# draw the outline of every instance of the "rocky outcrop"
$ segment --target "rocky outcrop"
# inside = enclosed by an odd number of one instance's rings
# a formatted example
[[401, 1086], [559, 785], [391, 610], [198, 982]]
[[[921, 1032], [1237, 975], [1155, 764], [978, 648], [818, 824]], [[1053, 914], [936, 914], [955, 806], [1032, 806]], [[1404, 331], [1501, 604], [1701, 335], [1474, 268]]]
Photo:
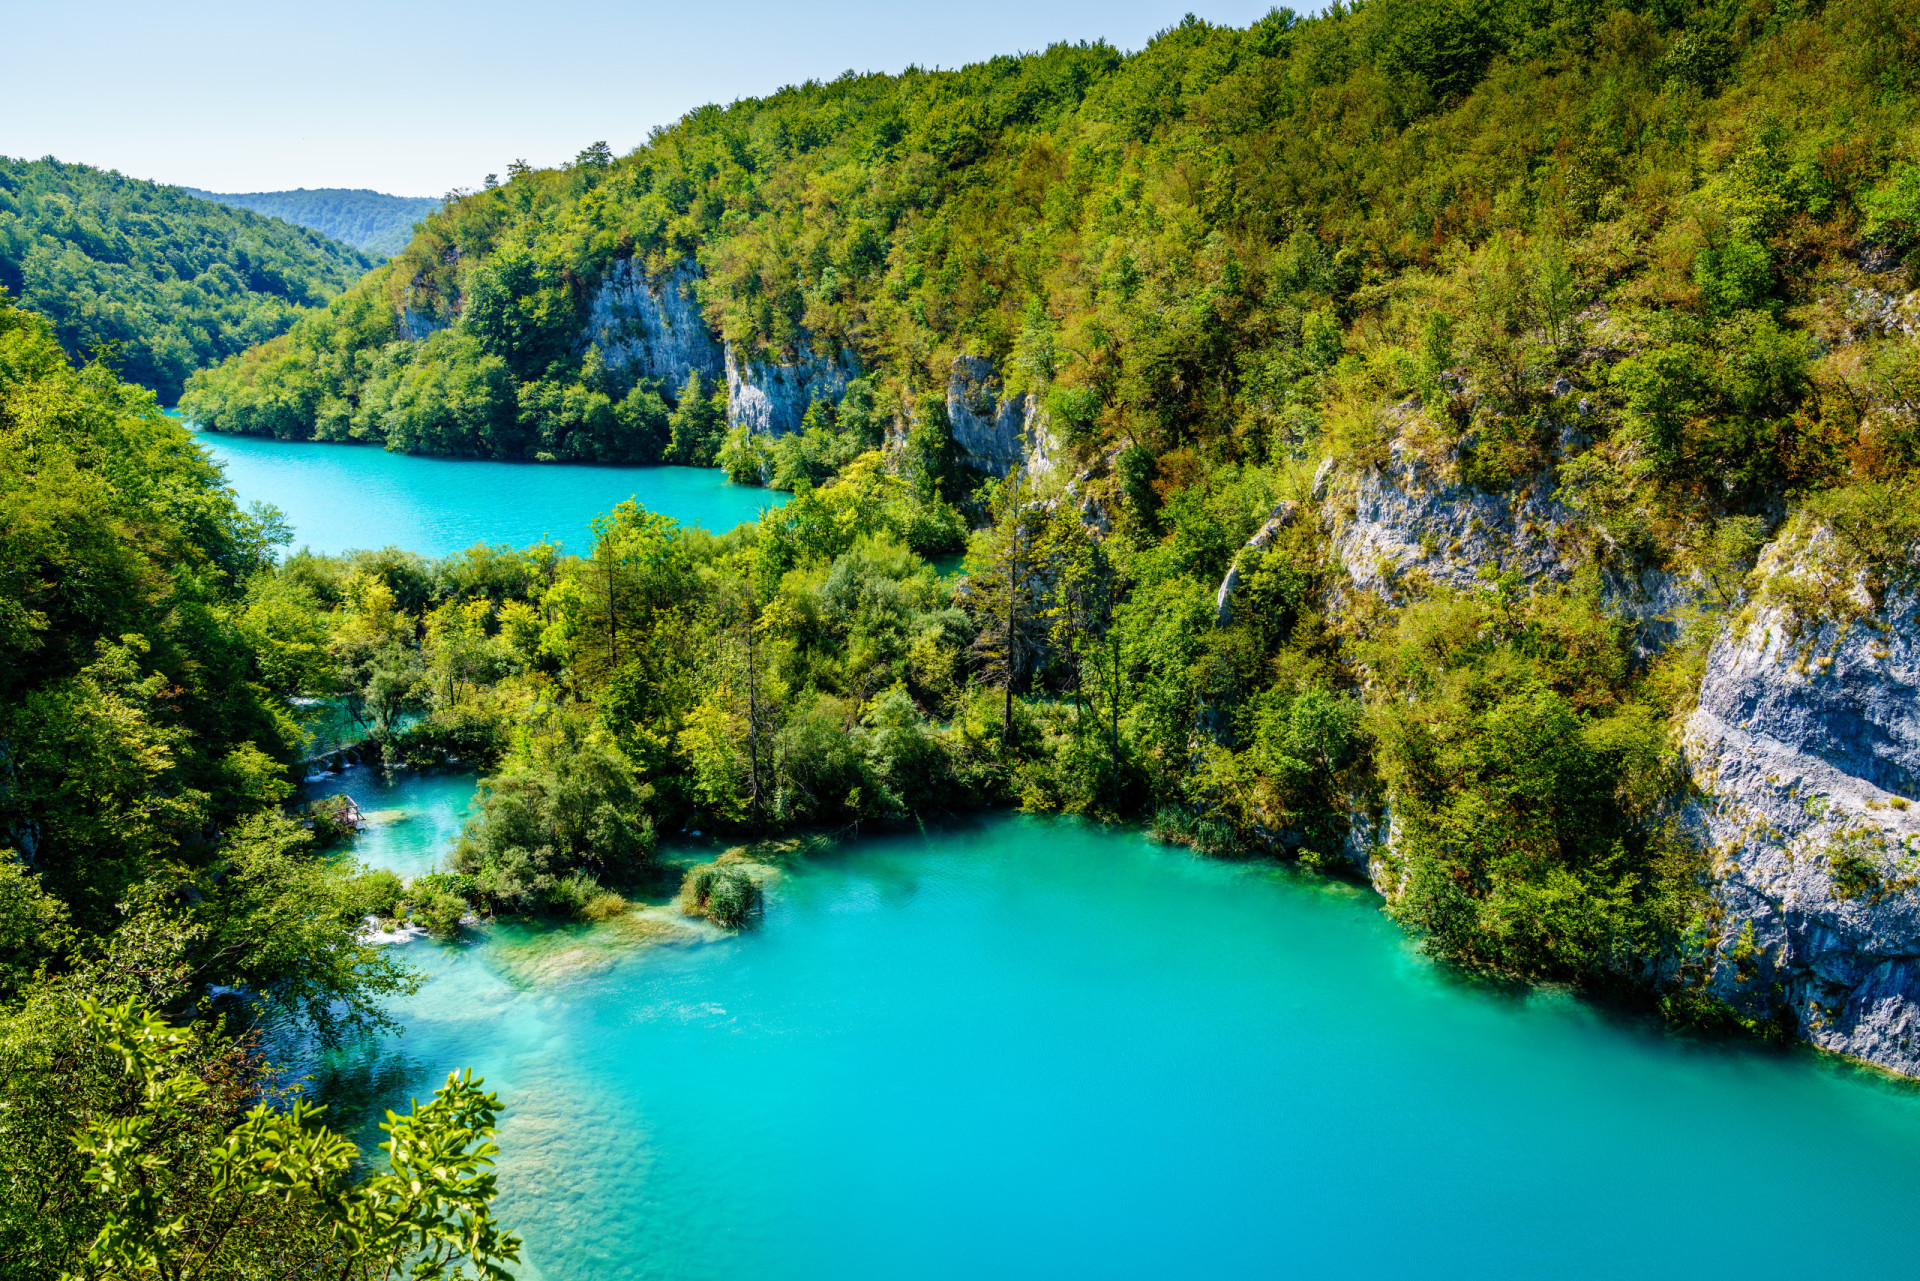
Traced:
[[860, 374], [858, 363], [852, 352], [843, 349], [837, 358], [818, 358], [809, 344], [803, 343], [793, 364], [759, 362], [741, 358], [730, 344], [724, 344], [724, 371], [729, 393], [729, 426], [744, 426], [752, 435], [783, 435], [799, 432], [807, 409], [815, 399], [838, 401], [849, 382]]
[[1390, 801], [1376, 807], [1370, 806], [1365, 796], [1348, 797], [1348, 829], [1338, 856], [1351, 870], [1368, 880], [1383, 897], [1392, 898], [1400, 887], [1394, 882], [1387, 859], [1383, 856], [1393, 848], [1398, 836], [1398, 828]]
[[[1722, 636], [1711, 652], [1697, 707], [1685, 727], [1684, 751], [1698, 795], [1687, 804], [1683, 821], [1713, 854], [1718, 949], [1711, 978], [1715, 994], [1756, 1018], [1784, 1013], [1814, 1045], [1920, 1076], [1920, 804], [1920, 597], [1909, 592], [1836, 621], [1801, 620], [1781, 609], [1756, 609]], [[1818, 540], [1802, 555], [1818, 555]]]
[[400, 337], [405, 341], [414, 342], [423, 341], [433, 333], [446, 327], [446, 323], [439, 320], [426, 311], [405, 307], [397, 308], [397, 326]]
[[692, 262], [681, 262], [660, 276], [650, 277], [633, 259], [616, 261], [590, 299], [585, 333], [587, 342], [598, 346], [608, 368], [630, 379], [658, 379], [671, 390], [681, 387], [693, 370], [716, 381], [723, 373], [723, 352], [700, 310], [693, 287], [699, 270]]
[[1004, 394], [1004, 384], [990, 359], [965, 355], [955, 358], [948, 385], [946, 407], [952, 436], [966, 466], [1002, 476], [1010, 466], [1020, 465], [1036, 476], [1050, 472], [1054, 464], [1054, 446], [1038, 397], [1027, 393]]
[[1315, 493], [1334, 513], [1333, 548], [1352, 586], [1398, 604], [1414, 582], [1468, 589], [1482, 585], [1481, 570], [1517, 571], [1526, 583], [1567, 581], [1578, 566], [1575, 548], [1561, 546], [1577, 517], [1553, 497], [1552, 477], [1545, 475], [1524, 482], [1512, 492], [1492, 493], [1450, 479], [1401, 441], [1394, 440], [1386, 467], [1338, 475], [1326, 464], [1315, 479]]
[[1843, 310], [1845, 341], [1900, 335], [1911, 337], [1920, 332], [1920, 291], [1897, 295], [1869, 287], [1851, 287], [1846, 288], [1846, 299]]
[[[1643, 623], [1640, 647], [1650, 653], [1673, 640], [1672, 612], [1696, 596], [1688, 582], [1657, 568], [1624, 566], [1608, 555], [1605, 540], [1555, 495], [1556, 479], [1550, 471], [1527, 479], [1505, 492], [1489, 492], [1458, 480], [1453, 468], [1429, 462], [1403, 440], [1394, 440], [1386, 467], [1339, 472], [1328, 459], [1316, 474], [1313, 493], [1331, 527], [1333, 548], [1347, 580], [1330, 603], [1339, 610], [1357, 593], [1372, 593], [1391, 606], [1403, 604], [1412, 590], [1442, 586], [1475, 591], [1486, 585], [1481, 571], [1514, 572], [1528, 588], [1569, 583], [1584, 564], [1595, 562], [1608, 606]], [[1563, 437], [1563, 451], [1572, 452], [1585, 442], [1571, 428]]]

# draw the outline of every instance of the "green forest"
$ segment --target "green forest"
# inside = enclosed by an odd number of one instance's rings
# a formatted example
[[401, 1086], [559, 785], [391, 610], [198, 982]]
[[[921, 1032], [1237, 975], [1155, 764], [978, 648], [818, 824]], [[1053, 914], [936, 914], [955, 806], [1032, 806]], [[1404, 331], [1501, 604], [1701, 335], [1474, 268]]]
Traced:
[[[1213, 856], [1274, 857], [1345, 876], [1357, 843], [1393, 913], [1432, 955], [1465, 970], [1619, 996], [1687, 1025], [1775, 1034], [1782, 1013], [1712, 996], [1711, 855], [1676, 829], [1678, 727], [1697, 698], [1710, 644], [1747, 593], [1818, 617], [1870, 610], [1751, 573], [1765, 538], [1819, 523], [1837, 571], [1873, 596], [1920, 580], [1920, 344], [1859, 312], [1920, 286], [1920, 12], [1899, 0], [1371, 1], [1227, 29], [1188, 18], [1134, 54], [1083, 43], [948, 71], [852, 76], [691, 113], [624, 158], [601, 146], [453, 200], [364, 279], [228, 296], [190, 282], [239, 268], [168, 263], [89, 208], [190, 197], [63, 165], [0, 169], [0, 237], [41, 219], [100, 241], [33, 239], [0, 320], [0, 623], [15, 661], [0, 677], [1, 823], [16, 857], [0, 865], [0, 1152], [0, 1246], [38, 1275], [388, 1275], [417, 1252], [484, 1271], [519, 1248], [487, 1213], [494, 1099], [463, 1078], [394, 1126], [388, 1169], [363, 1178], [340, 1136], [261, 1106], [275, 1037], [330, 1042], [381, 1026], [381, 999], [418, 979], [357, 932], [366, 916], [457, 934], [468, 915], [598, 920], [680, 878], [660, 843], [693, 828], [784, 858], [782, 839], [914, 825], [989, 806], [1136, 823]], [[623, 503], [580, 549], [483, 547], [436, 561], [391, 548], [335, 557], [295, 552], [271, 509], [241, 510], [191, 435], [162, 416], [132, 351], [89, 364], [85, 313], [48, 304], [45, 261], [214, 299], [273, 297], [281, 319], [187, 380], [181, 411], [216, 430], [513, 459], [710, 463], [793, 494], [757, 523], [715, 535]], [[1327, 482], [1411, 459], [1505, 500], [1550, 494], [1578, 517], [1552, 533], [1576, 573], [1534, 580], [1494, 557], [1471, 589], [1414, 576], [1359, 587], [1312, 509], [1348, 501]], [[777, 364], [844, 349], [859, 373], [778, 439], [727, 429], [727, 388], [626, 377], [584, 335], [594, 291], [626, 263], [659, 277], [690, 258], [705, 318], [740, 358]], [[407, 882], [316, 852], [333, 827], [294, 796], [318, 707], [344, 706], [383, 767], [479, 769], [485, 782], [448, 869]], [[988, 474], [966, 464], [947, 410], [956, 358], [981, 357], [1042, 408], [1055, 465]], [[751, 921], [753, 885], [726, 859], [687, 873], [687, 905], [728, 926]], [[1606, 583], [1654, 571], [1699, 589], [1665, 618], [1622, 611]]]
[[333, 240], [354, 246], [367, 254], [383, 257], [396, 253], [410, 241], [415, 223], [442, 206], [441, 198], [393, 196], [369, 190], [331, 188], [249, 193], [217, 193], [183, 186], [188, 195], [313, 229]]
[[104, 355], [130, 380], [155, 391], [165, 405], [175, 403], [189, 374], [282, 333], [306, 311], [331, 301], [369, 269], [376, 260], [313, 231], [192, 198], [180, 190], [50, 158], [30, 162], [0, 157], [0, 286], [25, 307], [50, 319], [61, 348], [76, 361]]
[[0, 299], [0, 623], [10, 661], [0, 681], [0, 736], [6, 760], [0, 823], [12, 848], [0, 867], [0, 1252], [8, 1277], [108, 1277], [445, 1275], [445, 1266], [487, 1268], [516, 1256], [518, 1242], [491, 1222], [490, 1136], [499, 1101], [464, 1076], [390, 1123], [386, 1169], [371, 1165], [287, 1084], [271, 1054], [299, 1044], [326, 1046], [388, 1024], [383, 1000], [418, 983], [414, 973], [358, 933], [388, 885], [342, 861], [313, 857], [314, 828], [286, 810], [305, 736], [285, 696], [303, 682], [263, 621], [283, 532], [271, 510], [239, 511], [217, 468], [147, 390], [122, 381], [101, 363], [76, 368], [58, 347], [52, 323]]
[[[373, 614], [388, 655], [352, 676], [370, 705], [431, 710], [400, 750], [500, 762], [485, 813], [460, 853], [472, 901], [495, 910], [546, 907], [577, 874], [619, 873], [590, 832], [552, 833], [539, 807], [580, 776], [603, 780], [625, 852], [648, 845], [635, 820], [759, 831], [916, 817], [982, 803], [1131, 817], [1215, 852], [1279, 851], [1323, 867], [1395, 798], [1394, 911], [1439, 954], [1476, 967], [1660, 994], [1680, 1017], [1721, 1017], [1694, 1005], [1705, 855], [1673, 837], [1673, 729], [1689, 708], [1717, 621], [1710, 598], [1666, 626], [1611, 607], [1601, 574], [1654, 568], [1733, 585], [1789, 509], [1846, 521], [1862, 565], [1904, 574], [1917, 440], [1906, 412], [1920, 363], [1904, 334], [1857, 337], [1838, 297], [1872, 282], [1905, 290], [1920, 257], [1920, 179], [1913, 108], [1920, 19], [1894, 2], [1474, 6], [1378, 0], [1304, 21], [1282, 10], [1241, 31], [1187, 20], [1133, 55], [1085, 44], [948, 71], [848, 77], [691, 114], [624, 159], [597, 147], [449, 204], [400, 255], [284, 336], [196, 376], [183, 405], [216, 429], [504, 457], [708, 461], [795, 489], [795, 501], [755, 529], [716, 540], [633, 511], [611, 515], [595, 553], [477, 595], [430, 589], [446, 567], [289, 562], [317, 608]], [[1364, 469], [1413, 452], [1489, 494], [1557, 493], [1585, 522], [1563, 533], [1588, 569], [1557, 588], [1492, 565], [1479, 592], [1402, 582], [1397, 600], [1346, 590], [1322, 526], [1282, 515], [1313, 497], [1315, 462]], [[594, 283], [629, 259], [656, 274], [691, 256], [706, 317], [737, 353], [777, 363], [844, 346], [863, 372], [794, 436], [720, 438], [724, 393], [622, 381], [581, 331]], [[948, 374], [957, 355], [984, 356], [1042, 404], [1064, 462], [1045, 478], [985, 477], [961, 464], [946, 415]], [[487, 655], [467, 676], [435, 671], [437, 639], [463, 636]], [[965, 580], [951, 586], [923, 561], [967, 547]], [[1241, 576], [1230, 622], [1214, 599], [1229, 567]], [[403, 315], [433, 332], [402, 342]]]

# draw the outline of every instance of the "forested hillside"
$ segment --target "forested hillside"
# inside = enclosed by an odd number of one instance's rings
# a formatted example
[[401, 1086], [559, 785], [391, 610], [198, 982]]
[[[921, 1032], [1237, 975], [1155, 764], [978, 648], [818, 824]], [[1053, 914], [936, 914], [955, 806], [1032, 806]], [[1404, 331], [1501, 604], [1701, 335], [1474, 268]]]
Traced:
[[181, 188], [189, 195], [311, 228], [334, 240], [350, 244], [366, 253], [383, 257], [397, 252], [411, 240], [415, 224], [445, 203], [438, 197], [397, 197], [364, 189], [298, 189], [290, 191], [243, 193], [216, 193], [189, 187]]
[[0, 287], [51, 321], [63, 351], [77, 360], [109, 348], [125, 377], [157, 392], [166, 404], [176, 400], [189, 373], [284, 332], [304, 311], [332, 300], [373, 265], [373, 259], [312, 231], [194, 199], [179, 190], [80, 165], [0, 158]]
[[[501, 780], [462, 856], [478, 903], [549, 903], [558, 875], [594, 868], [590, 835], [536, 840], [528, 826], [569, 778], [618, 779], [658, 822], [749, 829], [895, 819], [978, 802], [1138, 816], [1201, 847], [1362, 869], [1435, 952], [1471, 966], [1657, 994], [1675, 1016], [1783, 1027], [1914, 1072], [1920, 1043], [1874, 1011], [1920, 997], [1874, 967], [1920, 956], [1906, 917], [1916, 779], [1905, 625], [1915, 570], [1920, 230], [1920, 13], [1896, 0], [1609, 3], [1376, 0], [1302, 21], [1281, 10], [1243, 31], [1188, 20], [1134, 55], [1085, 44], [948, 71], [846, 77], [691, 114], [624, 159], [601, 148], [453, 202], [395, 259], [286, 335], [196, 377], [184, 404], [214, 428], [503, 457], [707, 461], [800, 491], [777, 516], [720, 544], [623, 512], [588, 563], [442, 596], [427, 571], [377, 563], [301, 569], [326, 610], [397, 638], [357, 678], [365, 697], [406, 687], [428, 717], [412, 750], [500, 758]], [[950, 590], [914, 557], [952, 548], [972, 528], [968, 573]], [[1729, 647], [1747, 630], [1780, 664], [1764, 680]], [[1787, 917], [1778, 885], [1813, 875]], [[1816, 708], [1818, 679], [1858, 680]]]
[[386, 906], [395, 884], [314, 851], [314, 825], [284, 811], [304, 735], [289, 697], [332, 680], [272, 573], [280, 532], [271, 511], [243, 512], [189, 432], [162, 414], [153, 395], [96, 364], [76, 370], [54, 342], [52, 323], [0, 300], [0, 632], [9, 658], [0, 685], [0, 1143], [0, 1256], [7, 1276], [388, 1276], [405, 1261], [512, 1258], [516, 1246], [488, 1218], [487, 1136], [499, 1105], [474, 1082], [457, 1081], [392, 1124], [396, 1158], [371, 1176], [353, 1148], [277, 1080], [270, 1059], [387, 1024], [382, 999], [415, 984], [411, 971], [358, 934], [363, 916]]

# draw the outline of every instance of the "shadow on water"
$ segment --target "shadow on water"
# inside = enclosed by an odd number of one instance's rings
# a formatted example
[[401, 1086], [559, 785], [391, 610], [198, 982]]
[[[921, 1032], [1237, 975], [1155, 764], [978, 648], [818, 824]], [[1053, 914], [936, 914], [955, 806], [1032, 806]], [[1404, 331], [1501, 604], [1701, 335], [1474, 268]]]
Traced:
[[[305, 1092], [311, 1100], [326, 1107], [328, 1121], [336, 1130], [351, 1133], [371, 1132], [389, 1109], [405, 1113], [411, 1099], [426, 1099], [445, 1082], [444, 1075], [406, 1050], [403, 1041], [390, 1038], [369, 1038], [322, 1055], [312, 1066], [306, 1077]], [[376, 1155], [363, 1144], [362, 1159]]]

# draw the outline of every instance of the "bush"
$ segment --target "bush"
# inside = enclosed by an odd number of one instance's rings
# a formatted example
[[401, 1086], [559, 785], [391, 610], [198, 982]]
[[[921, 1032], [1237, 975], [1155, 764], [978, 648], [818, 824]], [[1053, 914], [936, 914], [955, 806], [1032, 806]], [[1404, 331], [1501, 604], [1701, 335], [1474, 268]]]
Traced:
[[383, 918], [395, 918], [398, 914], [400, 905], [407, 890], [398, 875], [388, 869], [374, 869], [358, 877], [358, 883], [365, 897], [364, 901], [367, 914]]
[[496, 766], [508, 743], [508, 725], [504, 716], [497, 711], [471, 706], [440, 708], [414, 724], [398, 732], [376, 732], [372, 737], [386, 759], [418, 770], [456, 763], [484, 772]]
[[704, 916], [718, 926], [729, 929], [742, 928], [763, 905], [763, 893], [748, 871], [739, 864], [717, 861], [698, 865], [688, 871], [682, 885], [681, 911], [688, 916]]
[[468, 906], [466, 901], [454, 893], [443, 889], [434, 888], [412, 894], [412, 918], [424, 926], [432, 937], [446, 939], [456, 936], [463, 918], [467, 914]]
[[348, 841], [358, 834], [361, 824], [359, 810], [352, 798], [344, 794], [317, 799], [306, 806], [305, 810], [314, 839], [314, 848], [325, 848]]
[[1892, 169], [1885, 181], [1864, 197], [1863, 204], [1867, 217], [1864, 232], [1867, 239], [1883, 246], [1901, 259], [1910, 263], [1920, 251], [1920, 165], [1904, 163]]
[[591, 885], [607, 879], [622, 883], [638, 875], [651, 863], [657, 843], [648, 813], [652, 790], [637, 784], [631, 766], [617, 748], [574, 731], [540, 748], [535, 759], [486, 783], [479, 815], [469, 822], [453, 854], [454, 866], [468, 876], [479, 898], [497, 911], [571, 913], [585, 901], [562, 887], [574, 873], [583, 873]]
[[627, 910], [629, 905], [624, 896], [604, 888], [590, 875], [577, 871], [555, 883], [548, 899], [548, 910], [555, 914], [594, 922], [607, 920]]

